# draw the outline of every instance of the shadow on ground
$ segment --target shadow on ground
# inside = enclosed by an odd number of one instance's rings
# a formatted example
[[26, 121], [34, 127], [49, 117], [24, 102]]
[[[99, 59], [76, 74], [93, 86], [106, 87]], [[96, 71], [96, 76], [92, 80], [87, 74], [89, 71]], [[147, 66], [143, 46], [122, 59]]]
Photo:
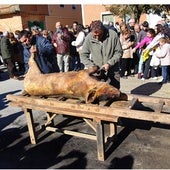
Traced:
[[[7, 107], [8, 107], [8, 104], [9, 102], [6, 98], [7, 95], [10, 94], [14, 94], [19, 92], [22, 90], [15, 90], [17, 91], [12, 91], [8, 93], [4, 93], [0, 95], [0, 109], [1, 111]], [[2, 113], [1, 112], [1, 114], [2, 114]]]
[[148, 95], [148, 96], [151, 95], [156, 92], [159, 91], [162, 85], [161, 85], [156, 82], [150, 82], [145, 84], [144, 84], [135, 88], [136, 89], [131, 90], [131, 94], [135, 94]]

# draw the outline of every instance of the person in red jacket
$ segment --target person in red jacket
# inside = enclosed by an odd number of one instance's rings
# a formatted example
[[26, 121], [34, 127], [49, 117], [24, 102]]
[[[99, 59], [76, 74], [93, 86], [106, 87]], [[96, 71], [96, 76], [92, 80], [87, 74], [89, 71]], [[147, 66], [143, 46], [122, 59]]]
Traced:
[[54, 34], [52, 40], [53, 45], [55, 46], [56, 52], [57, 61], [60, 71], [61, 72], [65, 72], [69, 71], [70, 59], [70, 35], [68, 30], [69, 29], [65, 27], [63, 28], [57, 29], [57, 30]]

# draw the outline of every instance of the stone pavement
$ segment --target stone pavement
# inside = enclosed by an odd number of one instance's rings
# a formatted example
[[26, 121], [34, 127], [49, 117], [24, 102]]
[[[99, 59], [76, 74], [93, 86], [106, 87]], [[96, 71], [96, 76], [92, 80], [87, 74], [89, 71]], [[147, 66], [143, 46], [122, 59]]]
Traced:
[[[8, 79], [6, 73], [3, 73], [0, 80], [0, 169], [8, 169], [6, 168], [15, 169], [57, 169], [61, 168], [68, 169], [126, 169], [166, 169], [170, 168], [170, 125], [159, 124], [155, 124], [143, 121], [125, 120], [123, 126], [118, 128], [118, 137], [114, 144], [109, 149], [107, 159], [103, 162], [97, 160], [96, 142], [91, 140], [65, 135], [58, 133], [45, 133], [39, 137], [38, 144], [31, 146], [25, 116], [20, 108], [8, 106], [8, 102], [6, 99], [6, 94], [20, 94], [23, 89], [23, 81], [13, 80]], [[121, 79], [121, 92], [162, 97], [170, 97], [170, 83], [162, 86], [158, 85], [156, 80], [147, 80], [145, 81], [139, 80], [135, 77], [130, 77], [127, 79]], [[68, 127], [72, 126], [76, 129], [80, 128], [86, 131], [92, 130], [80, 119], [74, 119], [71, 117], [61, 117], [62, 121], [58, 123], [62, 126], [63, 124]], [[37, 122], [37, 124], [44, 121], [44, 113], [36, 111], [34, 115]]]

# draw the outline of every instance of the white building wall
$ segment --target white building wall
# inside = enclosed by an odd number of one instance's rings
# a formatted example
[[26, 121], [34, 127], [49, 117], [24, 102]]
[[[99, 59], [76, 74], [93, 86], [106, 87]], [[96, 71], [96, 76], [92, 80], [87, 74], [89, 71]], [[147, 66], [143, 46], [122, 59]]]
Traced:
[[149, 24], [149, 26], [150, 28], [154, 28], [158, 21], [162, 20], [161, 16], [159, 16], [155, 14], [151, 14], [153, 13], [147, 15], [147, 20]]

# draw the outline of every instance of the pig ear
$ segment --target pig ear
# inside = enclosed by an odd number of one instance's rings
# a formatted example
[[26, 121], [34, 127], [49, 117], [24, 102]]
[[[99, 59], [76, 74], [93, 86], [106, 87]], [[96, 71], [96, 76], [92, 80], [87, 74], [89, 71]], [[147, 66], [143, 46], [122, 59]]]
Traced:
[[88, 94], [86, 98], [86, 103], [92, 103], [96, 98], [96, 92], [97, 88], [96, 87], [88, 91]]

